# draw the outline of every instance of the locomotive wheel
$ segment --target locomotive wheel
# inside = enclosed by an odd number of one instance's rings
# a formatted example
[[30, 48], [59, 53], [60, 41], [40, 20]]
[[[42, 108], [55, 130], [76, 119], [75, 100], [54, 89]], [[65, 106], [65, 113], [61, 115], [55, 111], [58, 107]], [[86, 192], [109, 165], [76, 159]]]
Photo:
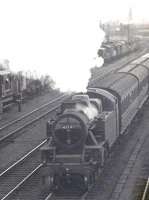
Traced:
[[89, 176], [88, 178], [88, 176], [84, 176], [84, 180], [85, 190], [87, 190], [91, 189], [91, 188], [95, 183], [96, 177], [95, 172], [92, 172]]
[[89, 184], [90, 186], [89, 182], [89, 178], [86, 176], [84, 176], [84, 189], [87, 190], [89, 189]]
[[52, 176], [43, 176], [42, 179], [42, 186], [43, 188], [48, 190], [52, 188], [54, 185], [54, 177]]

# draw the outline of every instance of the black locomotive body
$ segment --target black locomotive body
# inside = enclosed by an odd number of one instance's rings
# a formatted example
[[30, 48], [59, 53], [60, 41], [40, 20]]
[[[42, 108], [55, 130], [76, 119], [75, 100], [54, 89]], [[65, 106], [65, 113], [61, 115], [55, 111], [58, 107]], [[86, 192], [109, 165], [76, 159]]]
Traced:
[[135, 51], [138, 49], [139, 49], [140, 43], [140, 41], [136, 39], [132, 41], [127, 42], [129, 41], [121, 41], [123, 40], [118, 41], [114, 41], [106, 42], [102, 43], [101, 48], [99, 48], [98, 52], [98, 56], [101, 56], [104, 60], [105, 63], [111, 62], [111, 61], [119, 58]]
[[78, 178], [87, 186], [89, 182], [92, 182], [98, 169], [102, 168], [104, 166], [105, 156], [114, 142], [113, 138], [118, 137], [114, 134], [116, 134], [115, 126], [110, 126], [111, 123], [116, 123], [115, 115], [115, 111], [111, 111], [107, 112], [102, 111], [102, 104], [100, 100], [96, 98], [91, 98], [87, 95], [74, 95], [70, 101], [62, 104], [61, 111], [58, 115], [55, 120], [48, 122], [47, 127], [47, 131], [49, 142], [41, 149], [42, 153], [42, 160], [45, 165], [43, 171], [45, 174], [43, 179], [46, 183], [49, 179], [49, 185], [52, 179], [54, 185], [60, 184], [58, 182], [66, 177], [66, 182]]
[[148, 97], [149, 91], [149, 55], [145, 55], [115, 73], [112, 73], [101, 80], [96, 79], [96, 81], [88, 84], [87, 94], [75, 95], [67, 102], [64, 102], [61, 106], [61, 111], [57, 114], [56, 118], [48, 122], [47, 127], [47, 132], [48, 142], [41, 149], [43, 168], [43, 183], [50, 188], [51, 187], [60, 185], [62, 180], [69, 183], [79, 178], [87, 189], [92, 184], [103, 167], [106, 161], [108, 153], [110, 152], [112, 147], [120, 135], [124, 134], [127, 128], [131, 123], [135, 116], [142, 106]]

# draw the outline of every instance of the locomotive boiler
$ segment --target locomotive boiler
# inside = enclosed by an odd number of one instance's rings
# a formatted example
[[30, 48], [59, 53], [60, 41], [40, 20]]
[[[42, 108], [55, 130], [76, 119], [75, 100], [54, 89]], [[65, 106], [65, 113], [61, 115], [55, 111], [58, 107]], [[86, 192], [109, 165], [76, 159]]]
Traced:
[[71, 149], [84, 146], [85, 141], [88, 136], [88, 130], [90, 127], [91, 122], [94, 118], [98, 116], [101, 111], [101, 106], [102, 106], [100, 101], [96, 99], [96, 101], [90, 101], [88, 96], [86, 95], [80, 96], [82, 95], [75, 95], [77, 96], [73, 96], [71, 101], [66, 103], [63, 106], [63, 112], [57, 119], [53, 125], [53, 137], [57, 147], [61, 149], [61, 151], [65, 149], [66, 150], [71, 150]]

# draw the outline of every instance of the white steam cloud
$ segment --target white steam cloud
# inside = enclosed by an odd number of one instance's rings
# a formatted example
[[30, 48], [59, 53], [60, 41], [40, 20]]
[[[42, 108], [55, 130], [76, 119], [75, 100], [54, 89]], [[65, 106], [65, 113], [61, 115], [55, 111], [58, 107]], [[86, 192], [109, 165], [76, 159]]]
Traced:
[[72, 22], [64, 24], [63, 30], [59, 31], [58, 40], [56, 41], [59, 45], [59, 49], [56, 53], [55, 60], [55, 69], [57, 69], [52, 72], [52, 76], [56, 82], [57, 87], [64, 91], [75, 91], [79, 92], [81, 91], [85, 92], [87, 84], [90, 77], [90, 68], [96, 66], [100, 67], [103, 63], [103, 58], [98, 58], [97, 54], [97, 50], [98, 50], [104, 37], [104, 33], [99, 27], [99, 21], [95, 17], [90, 19], [86, 14], [86, 16], [78, 19], [71, 20]]
[[98, 57], [98, 55], [95, 59], [94, 66], [97, 67], [101, 67], [104, 63], [104, 59], [102, 57]]
[[99, 25], [101, 14], [101, 2], [98, 0], [90, 1], [92, 0], [52, 0], [54, 1], [46, 0], [43, 1], [39, 0], [22, 0], [24, 1], [17, 0], [9, 1], [11, 0], [0, 1], [1, 10], [0, 15], [1, 32], [0, 33], [0, 58], [10, 60], [10, 69], [17, 71], [23, 70], [24, 71], [36, 71], [37, 75], [44, 74], [49, 74], [56, 82], [56, 86], [60, 88], [64, 91], [70, 90], [75, 91], [84, 91], [87, 85], [88, 79], [90, 76], [90, 71], [89, 69], [95, 66], [97, 52], [104, 37], [104, 32], [100, 30]]
[[76, 109], [77, 111], [81, 111], [84, 112], [85, 115], [91, 120], [95, 118], [98, 114], [98, 110], [97, 109], [93, 104], [88, 104], [90, 105], [86, 106], [80, 103], [77, 103], [76, 105]]

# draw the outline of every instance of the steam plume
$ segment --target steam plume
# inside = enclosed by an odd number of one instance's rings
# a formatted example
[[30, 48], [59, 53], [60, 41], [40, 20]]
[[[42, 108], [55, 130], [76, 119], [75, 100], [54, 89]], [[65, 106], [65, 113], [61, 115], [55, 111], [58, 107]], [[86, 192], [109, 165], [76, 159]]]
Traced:
[[[90, 2], [90, 9], [94, 9], [95, 13], [92, 15], [90, 14], [91, 10], [86, 10], [86, 3], [81, 4], [81, 1], [74, 1], [71, 6], [68, 2], [68, 7], [70, 10], [66, 12], [66, 16], [62, 14], [58, 27], [55, 28], [56, 36], [56, 40], [52, 40], [55, 44], [55, 48], [53, 49], [52, 56], [48, 59], [54, 59], [54, 66], [49, 66], [51, 67], [52, 76], [55, 81], [56, 79], [56, 84], [60, 89], [64, 91], [68, 91], [68, 90], [72, 91], [81, 92], [79, 91], [85, 92], [87, 84], [90, 77], [90, 68], [96, 66], [100, 67], [103, 63], [102, 58], [97, 58], [97, 52], [104, 38], [104, 32], [100, 29], [99, 24], [100, 20], [98, 18], [99, 11], [97, 11], [96, 4]], [[57, 70], [52, 70], [53, 67]], [[86, 0], [82, 2], [87, 2]], [[89, 4], [87, 7], [89, 8]]]
[[40, 0], [24, 1], [14, 0], [12, 4], [11, 0], [8, 7], [8, 1], [5, 6], [1, 11], [1, 21], [0, 54], [0, 58], [7, 58], [10, 62], [10, 68], [16, 71], [29, 70], [33, 71], [36, 70], [38, 74], [49, 74], [56, 83], [57, 87], [64, 91], [70, 90], [75, 91], [84, 91], [87, 85], [88, 79], [90, 76], [90, 71], [89, 69], [95, 66], [95, 59], [97, 52], [104, 37], [104, 33], [99, 27], [100, 20], [99, 15], [101, 16], [100, 8], [102, 3], [98, 0], [90, 1], [92, 0], [55, 0], [51, 1], [47, 0], [42, 1]]
[[84, 112], [85, 115], [87, 115], [87, 117], [91, 120], [95, 118], [98, 114], [98, 111], [94, 105], [90, 104], [88, 105], [90, 106], [86, 106], [82, 104], [78, 103], [77, 105], [76, 103], [76, 109], [77, 111], [81, 111]]
[[[67, 45], [63, 44], [60, 53], [62, 55], [58, 55], [57, 59], [62, 63], [60, 64], [56, 63], [56, 69], [57, 67], [56, 73], [54, 72], [53, 76], [56, 81], [57, 86], [60, 87], [61, 90], [66, 91], [70, 90], [79, 92], [82, 91], [84, 92], [86, 88], [88, 81], [90, 77], [90, 68], [91, 68], [95, 66], [101, 67], [103, 63], [103, 59], [96, 56], [97, 55], [97, 51], [100, 46], [103, 39], [103, 33], [100, 29], [98, 24], [92, 21], [91, 25], [89, 22], [84, 28], [84, 24], [86, 24], [86, 21], [84, 21], [80, 24], [80, 28], [78, 25], [74, 27], [79, 32], [77, 36], [69, 30], [68, 32], [70, 32], [70, 36], [69, 36], [65, 33], [68, 38]], [[65, 45], [65, 49], [63, 50], [64, 45]], [[63, 38], [60, 39], [63, 40]]]

